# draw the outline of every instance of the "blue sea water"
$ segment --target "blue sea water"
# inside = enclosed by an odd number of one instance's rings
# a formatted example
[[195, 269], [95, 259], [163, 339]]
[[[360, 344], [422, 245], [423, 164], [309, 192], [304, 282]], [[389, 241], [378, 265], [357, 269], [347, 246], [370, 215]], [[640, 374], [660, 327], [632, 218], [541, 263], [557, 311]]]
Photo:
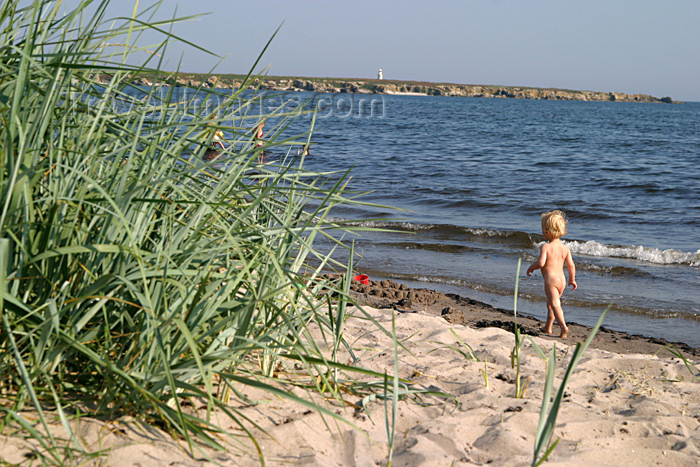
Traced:
[[[356, 269], [374, 279], [390, 278], [414, 286], [455, 293], [512, 310], [518, 260], [523, 260], [519, 280], [518, 312], [545, 318], [545, 297], [539, 272], [528, 278], [523, 272], [537, 257], [541, 244], [540, 213], [559, 208], [569, 216], [569, 233], [563, 239], [571, 249], [576, 264], [578, 289], [564, 292], [563, 307], [567, 321], [593, 325], [606, 307], [613, 304], [604, 324], [608, 328], [700, 346], [700, 103], [666, 104], [560, 101], [290, 92], [263, 94], [249, 112], [291, 109], [290, 103], [309, 101], [307, 107], [317, 109], [306, 168], [323, 172], [352, 170], [348, 189], [368, 193], [360, 199], [369, 204], [335, 211], [333, 216], [365, 225], [393, 229], [394, 233], [368, 232], [352, 238], [360, 255]], [[287, 138], [307, 130], [313, 119], [304, 114], [282, 131]], [[278, 131], [288, 121], [269, 119], [266, 138]], [[255, 115], [249, 115], [235, 125], [255, 124]], [[400, 212], [372, 204], [396, 206]]]
[[350, 189], [371, 192], [362, 199], [405, 209], [401, 213], [370, 206], [334, 213], [338, 217], [403, 232], [364, 234], [354, 240], [361, 257], [356, 268], [374, 278], [392, 278], [411, 285], [460, 294], [512, 310], [518, 258], [522, 258], [518, 312], [545, 318], [544, 294], [540, 275], [524, 276], [528, 264], [536, 259], [541, 244], [540, 213], [556, 208], [567, 212], [570, 232], [563, 238], [572, 250], [577, 268], [578, 291], [566, 290], [562, 303], [567, 320], [592, 326], [606, 306], [613, 305], [604, 325], [610, 328], [700, 346], [700, 103], [672, 105], [604, 102], [546, 101], [422, 96], [337, 95], [316, 95], [322, 110], [317, 117], [307, 167], [323, 171], [352, 169]]

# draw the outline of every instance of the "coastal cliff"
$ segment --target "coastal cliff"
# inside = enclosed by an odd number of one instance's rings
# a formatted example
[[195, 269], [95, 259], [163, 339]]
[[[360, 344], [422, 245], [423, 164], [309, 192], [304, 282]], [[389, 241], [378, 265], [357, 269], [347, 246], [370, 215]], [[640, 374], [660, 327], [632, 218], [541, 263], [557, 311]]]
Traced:
[[[602, 101], [627, 102], [666, 103], [676, 102], [669, 97], [660, 98], [645, 94], [630, 94], [619, 92], [591, 91], [525, 87], [421, 82], [368, 79], [312, 78], [294, 77], [258, 77], [253, 80], [253, 85], [263, 90], [286, 91], [304, 91], [330, 93], [398, 94], [469, 97], [504, 98], [550, 100]], [[206, 75], [190, 73], [180, 73], [164, 80], [164, 84], [178, 86], [229, 89], [239, 88], [246, 76], [229, 74], [215, 75]], [[154, 82], [145, 78], [138, 78], [133, 84], [149, 86]], [[109, 79], [105, 74], [103, 78]]]

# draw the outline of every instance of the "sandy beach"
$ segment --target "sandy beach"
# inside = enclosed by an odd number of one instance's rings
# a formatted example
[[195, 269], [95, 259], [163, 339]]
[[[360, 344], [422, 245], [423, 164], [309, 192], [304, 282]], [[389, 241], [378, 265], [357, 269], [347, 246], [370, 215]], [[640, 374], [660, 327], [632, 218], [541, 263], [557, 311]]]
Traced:
[[[511, 366], [510, 354], [514, 343], [512, 331], [502, 328], [513, 322], [506, 312], [468, 299], [424, 290], [411, 290], [390, 280], [352, 287], [356, 301], [370, 305], [350, 308], [343, 334], [353, 350], [355, 362], [345, 350], [339, 361], [394, 375], [393, 340], [372, 322], [369, 317], [390, 331], [394, 315], [399, 348], [400, 377], [410, 382], [410, 389], [435, 393], [403, 398], [399, 401], [394, 436], [393, 465], [410, 466], [492, 465], [497, 466], [528, 465], [532, 462], [534, 439], [542, 401], [546, 364], [526, 337], [522, 351], [521, 372], [527, 384], [523, 398], [515, 398], [515, 371]], [[692, 466], [700, 460], [700, 373], [662, 348], [663, 341], [601, 330], [568, 383], [552, 440], [560, 439], [545, 465], [637, 465]], [[231, 398], [230, 406], [258, 426], [251, 430], [268, 465], [368, 466], [386, 465], [388, 454], [385, 402], [381, 397], [363, 398], [344, 390], [343, 400], [314, 398], [343, 420], [318, 413], [301, 404], [246, 387], [243, 392], [247, 399]], [[210, 420], [225, 432], [217, 437], [230, 448], [224, 453], [201, 447], [189, 456], [187, 444], [154, 427], [145, 427], [128, 418], [110, 421], [89, 419], [73, 420], [80, 443], [89, 451], [103, 450], [104, 456], [91, 459], [73, 451], [67, 463], [86, 465], [261, 465], [256, 451], [241, 429], [222, 413], [213, 412]], [[574, 324], [567, 340], [537, 335], [538, 321], [521, 317], [521, 327], [547, 353], [556, 343], [557, 359], [554, 389], [558, 388], [576, 343], [584, 340], [588, 330]], [[0, 441], [0, 458], [11, 464], [23, 464], [35, 457], [36, 442], [21, 440], [21, 431], [6, 430]], [[50, 426], [55, 438], [65, 438], [65, 431], [57, 421]], [[682, 352], [697, 365], [697, 350], [685, 346]], [[205, 405], [194, 400], [191, 410], [203, 411]], [[468, 358], [465, 343], [472, 348], [477, 361]], [[373, 380], [372, 376], [354, 375], [361, 380]], [[299, 397], [311, 397], [297, 388]], [[322, 342], [318, 328], [313, 334]]]

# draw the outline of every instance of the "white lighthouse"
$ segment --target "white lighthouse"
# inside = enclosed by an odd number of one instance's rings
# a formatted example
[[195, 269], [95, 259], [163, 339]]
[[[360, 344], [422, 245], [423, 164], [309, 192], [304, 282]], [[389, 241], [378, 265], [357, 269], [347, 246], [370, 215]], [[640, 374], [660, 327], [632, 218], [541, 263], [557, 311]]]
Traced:
[[380, 68], [378, 71], [378, 80], [383, 80], [383, 70]]

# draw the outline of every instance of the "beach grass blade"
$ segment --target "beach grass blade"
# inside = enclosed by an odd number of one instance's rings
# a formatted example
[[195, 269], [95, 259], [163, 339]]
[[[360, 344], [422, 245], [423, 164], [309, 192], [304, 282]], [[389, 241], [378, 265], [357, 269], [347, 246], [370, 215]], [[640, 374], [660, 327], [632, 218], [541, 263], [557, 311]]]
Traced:
[[[459, 344], [459, 346], [444, 343], [435, 341], [430, 341], [441, 345], [441, 347], [430, 350], [428, 353], [431, 353], [438, 350], [442, 348], [448, 348], [457, 352], [462, 355], [466, 359], [475, 362], [479, 361], [472, 347], [461, 339], [451, 327], [450, 331], [457, 340]], [[460, 346], [465, 348], [467, 350], [462, 350]]]
[[521, 359], [520, 354], [524, 339], [520, 332], [517, 322], [517, 305], [518, 295], [519, 277], [522, 259], [519, 257], [516, 272], [516, 277], [515, 282], [513, 314], [514, 318], [513, 323], [513, 330], [515, 343], [510, 355], [511, 361], [511, 367], [516, 369], [515, 384], [515, 398], [523, 398], [529, 382], [529, 378], [523, 385], [521, 373]]
[[487, 357], [484, 357], [484, 367], [481, 371], [485, 383], [485, 387], [487, 390], [489, 386], [488, 377], [488, 361]]
[[[388, 446], [388, 454], [387, 467], [391, 467], [393, 458], [398, 411], [399, 385], [399, 371], [398, 348], [398, 342], [396, 336], [396, 313], [392, 310], [392, 330], [393, 342], [394, 364], [394, 374], [392, 380], [393, 384], [391, 402], [391, 408], [388, 407], [388, 396], [385, 400], [385, 425], [387, 434]], [[384, 386], [385, 394], [388, 389], [388, 379], [385, 372]], [[391, 419], [388, 418], [391, 413]]]
[[609, 305], [601, 315], [584, 343], [577, 343], [558, 390], [550, 405], [550, 400], [553, 389], [554, 375], [555, 371], [556, 345], [554, 345], [549, 357], [541, 409], [535, 439], [532, 466], [539, 466], [549, 455], [558, 441], [557, 440], [539, 457], [544, 448], [550, 441], [555, 427], [558, 414], [568, 381], [581, 358], [600, 328], [605, 317], [610, 309]]
[[686, 358], [678, 347], [672, 344], [665, 344], [659, 351], [665, 349], [675, 357], [680, 359], [684, 364], [690, 373], [694, 380], [700, 380], [700, 369], [687, 358]]

